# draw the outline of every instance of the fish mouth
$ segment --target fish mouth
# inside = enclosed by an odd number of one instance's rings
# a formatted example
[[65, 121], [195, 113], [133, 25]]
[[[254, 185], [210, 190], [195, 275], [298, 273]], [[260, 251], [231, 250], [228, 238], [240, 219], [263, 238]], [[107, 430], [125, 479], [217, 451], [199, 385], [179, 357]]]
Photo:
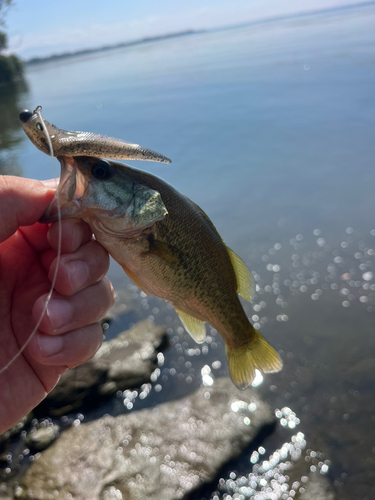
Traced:
[[51, 223], [61, 219], [76, 217], [82, 217], [82, 200], [89, 187], [89, 183], [85, 178], [74, 166], [74, 159], [68, 157], [58, 158], [61, 165], [61, 171], [60, 180], [54, 196], [41, 218], [39, 220], [40, 223]]
[[78, 213], [80, 209], [80, 203], [77, 199], [74, 203], [65, 204], [61, 199], [61, 196], [57, 195], [55, 191], [55, 195], [54, 197], [42, 216], [40, 217], [39, 222], [42, 223], [47, 224], [58, 221], [60, 218], [63, 219], [75, 217], [78, 217]]

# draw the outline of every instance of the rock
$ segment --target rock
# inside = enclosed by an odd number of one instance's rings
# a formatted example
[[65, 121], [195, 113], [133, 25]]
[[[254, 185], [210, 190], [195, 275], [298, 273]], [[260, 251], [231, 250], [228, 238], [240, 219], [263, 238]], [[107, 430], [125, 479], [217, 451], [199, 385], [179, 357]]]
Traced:
[[0, 500], [12, 500], [9, 491], [8, 486], [5, 484], [0, 484]]
[[[285, 471], [288, 477], [289, 495], [292, 497], [291, 491], [294, 490], [294, 500], [333, 500], [336, 498], [333, 492], [333, 486], [326, 474], [328, 473], [330, 462], [322, 452], [309, 449], [302, 433], [297, 433], [288, 445], [289, 451], [291, 444], [293, 447], [289, 457], [291, 459], [283, 462], [289, 466]], [[301, 447], [297, 446], [299, 436], [301, 437], [300, 442]]]
[[[96, 355], [93, 361], [106, 366], [107, 374], [107, 382], [113, 382], [117, 385], [115, 391], [139, 386], [149, 381], [151, 374], [155, 368], [155, 363], [157, 356], [157, 349], [159, 349], [166, 343], [167, 335], [166, 330], [162, 327], [156, 326], [152, 323], [146, 320], [138, 323], [130, 330], [119, 334], [116, 338], [111, 341], [104, 343]], [[103, 385], [102, 392], [108, 392], [103, 390]]]
[[70, 428], [30, 466], [20, 483], [22, 498], [30, 500], [74, 499], [85, 500], [167, 500], [187, 498], [189, 494], [204, 483], [212, 481], [222, 466], [229, 460], [239, 455], [257, 435], [262, 427], [275, 421], [270, 409], [252, 388], [242, 391], [237, 390], [229, 379], [217, 379], [212, 387], [202, 387], [189, 396], [180, 400], [159, 405], [153, 408], [115, 417], [105, 417], [96, 421]]
[[306, 483], [299, 497], [300, 500], [335, 500], [335, 496], [331, 484], [326, 477], [323, 476], [318, 473], [310, 473], [308, 477], [309, 480]]
[[166, 342], [167, 336], [165, 329], [146, 320], [138, 323], [130, 330], [122, 332], [117, 338], [103, 344], [93, 359], [65, 373], [61, 378], [58, 384], [43, 402], [35, 410], [35, 414], [43, 414], [47, 412], [55, 416], [77, 409], [83, 404], [97, 404], [97, 397], [111, 396], [118, 391], [140, 386], [144, 383], [149, 382], [151, 374], [155, 368], [155, 364], [157, 357], [157, 350], [162, 348]]
[[28, 434], [25, 440], [26, 445], [32, 449], [38, 451], [44, 450], [54, 441], [59, 437], [60, 427], [55, 424], [51, 424], [53, 425], [44, 426]]

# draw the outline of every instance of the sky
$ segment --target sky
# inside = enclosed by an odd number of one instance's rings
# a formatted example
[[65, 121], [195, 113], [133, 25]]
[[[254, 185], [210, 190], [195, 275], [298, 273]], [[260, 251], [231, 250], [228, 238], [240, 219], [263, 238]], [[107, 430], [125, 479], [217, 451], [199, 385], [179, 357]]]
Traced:
[[361, 0], [179, 0], [64, 0], [57, 1], [44, 0], [13, 0], [14, 5], [8, 10], [6, 17], [7, 32], [9, 36], [10, 51], [25, 59], [78, 50], [86, 48], [92, 48], [153, 36], [193, 29], [208, 29], [276, 16], [360, 3]]

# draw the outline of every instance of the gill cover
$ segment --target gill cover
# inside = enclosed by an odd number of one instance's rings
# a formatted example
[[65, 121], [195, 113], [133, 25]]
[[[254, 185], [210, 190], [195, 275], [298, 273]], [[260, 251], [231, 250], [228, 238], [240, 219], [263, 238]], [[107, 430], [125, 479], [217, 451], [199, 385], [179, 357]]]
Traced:
[[[171, 160], [161, 154], [134, 144], [118, 139], [98, 134], [88, 132], [72, 131], [68, 131], [60, 129], [46, 120], [44, 120], [45, 125], [53, 146], [54, 156], [98, 156], [112, 159], [135, 160], [151, 161], [170, 164]], [[43, 130], [43, 126], [38, 117], [37, 110], [41, 111], [41, 106], [38, 106], [33, 112], [25, 110], [20, 113], [20, 118], [24, 131], [33, 144], [40, 150], [50, 156], [50, 151]]]

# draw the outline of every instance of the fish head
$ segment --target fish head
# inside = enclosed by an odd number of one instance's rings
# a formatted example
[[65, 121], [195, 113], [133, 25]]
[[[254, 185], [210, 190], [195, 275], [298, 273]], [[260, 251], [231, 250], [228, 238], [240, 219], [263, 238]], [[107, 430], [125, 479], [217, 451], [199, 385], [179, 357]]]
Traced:
[[60, 180], [53, 199], [39, 222], [48, 223], [58, 220], [59, 216], [63, 218], [81, 218], [87, 222], [94, 232], [124, 238], [134, 237], [158, 221], [163, 219], [168, 213], [159, 193], [142, 183], [136, 181], [126, 172], [129, 168], [124, 165], [99, 158], [83, 157], [57, 157], [61, 165], [61, 171]]
[[36, 147], [44, 153], [50, 156], [51, 154], [49, 145], [47, 141], [45, 132], [46, 131], [52, 142], [59, 132], [59, 128], [43, 119], [43, 124], [40, 119], [40, 115], [41, 107], [39, 106], [32, 112], [25, 109], [19, 115], [22, 125], [22, 127], [27, 136]]

